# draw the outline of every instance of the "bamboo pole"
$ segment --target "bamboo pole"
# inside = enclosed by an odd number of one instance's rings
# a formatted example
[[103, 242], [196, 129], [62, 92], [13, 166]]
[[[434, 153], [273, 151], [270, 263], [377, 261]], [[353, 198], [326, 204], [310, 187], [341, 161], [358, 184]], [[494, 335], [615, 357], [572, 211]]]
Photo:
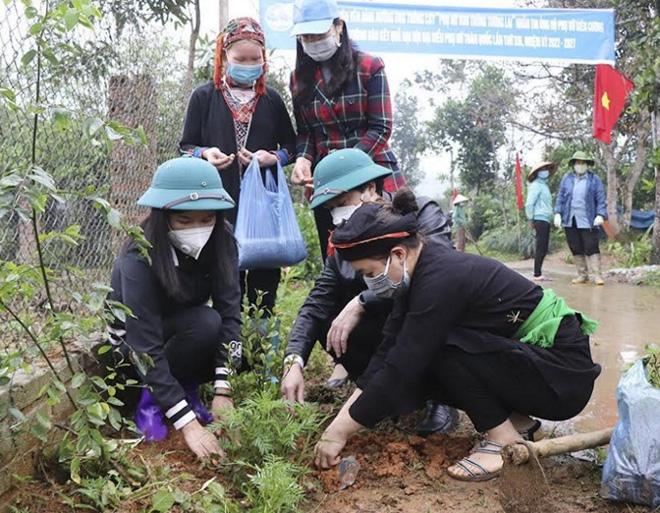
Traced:
[[524, 444], [520, 443], [506, 446], [503, 450], [503, 456], [506, 462], [518, 465], [525, 464], [530, 458], [530, 448], [534, 451], [539, 459], [598, 447], [609, 444], [613, 431], [613, 427], [599, 431], [587, 433], [576, 434], [553, 439], [542, 440], [534, 443], [528, 442]]

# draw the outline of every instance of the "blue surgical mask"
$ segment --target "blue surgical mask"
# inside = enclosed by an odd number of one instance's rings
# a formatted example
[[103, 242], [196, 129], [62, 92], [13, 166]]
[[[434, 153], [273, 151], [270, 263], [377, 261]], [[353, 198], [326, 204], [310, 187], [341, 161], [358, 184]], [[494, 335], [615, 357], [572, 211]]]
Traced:
[[395, 283], [390, 279], [388, 275], [391, 262], [391, 255], [387, 261], [384, 272], [377, 276], [373, 277], [364, 277], [365, 285], [377, 296], [383, 298], [391, 298], [395, 296], [399, 290], [404, 290], [409, 285], [410, 279], [407, 269], [407, 265], [405, 260], [403, 266], [403, 277], [400, 282]]
[[549, 171], [545, 170], [546, 171], [541, 171], [538, 173], [538, 177], [542, 179], [547, 179], [549, 176]]
[[227, 64], [227, 73], [231, 79], [241, 84], [251, 84], [262, 76], [263, 72], [263, 64], [251, 65], [245, 65], [229, 62]]

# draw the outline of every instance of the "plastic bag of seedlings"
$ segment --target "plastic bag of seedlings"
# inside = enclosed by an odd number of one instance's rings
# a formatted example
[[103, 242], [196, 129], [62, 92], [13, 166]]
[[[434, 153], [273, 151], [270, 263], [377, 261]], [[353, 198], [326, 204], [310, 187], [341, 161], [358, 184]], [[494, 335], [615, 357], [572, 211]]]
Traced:
[[253, 159], [245, 172], [241, 185], [235, 233], [239, 249], [239, 266], [241, 270], [283, 267], [299, 263], [307, 257], [306, 246], [296, 216], [284, 173], [278, 162], [276, 180], [270, 169], [261, 172], [257, 159]]
[[660, 389], [651, 384], [657, 382], [660, 369], [655, 368], [656, 362], [647, 359], [638, 361], [622, 378], [617, 389], [617, 397], [619, 420], [615, 428], [610, 444], [610, 449], [603, 470], [601, 493], [602, 497], [613, 500], [648, 505], [655, 509], [660, 506]]

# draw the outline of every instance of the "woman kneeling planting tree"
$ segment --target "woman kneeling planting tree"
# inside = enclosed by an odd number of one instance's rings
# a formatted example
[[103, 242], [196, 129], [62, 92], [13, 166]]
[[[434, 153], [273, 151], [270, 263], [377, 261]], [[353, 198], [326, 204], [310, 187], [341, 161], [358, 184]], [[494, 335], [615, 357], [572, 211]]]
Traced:
[[361, 272], [367, 285], [375, 294], [390, 295], [395, 290], [396, 303], [384, 330], [385, 340], [357, 383], [359, 387], [327, 429], [316, 447], [316, 465], [325, 468], [336, 465], [348, 437], [364, 426], [370, 427], [385, 418], [404, 413], [417, 403], [420, 394], [465, 411], [478, 431], [486, 433], [485, 439], [474, 448], [471, 454], [448, 469], [449, 475], [460, 480], [481, 481], [497, 477], [503, 464], [500, 452], [503, 446], [521, 439], [520, 429], [534, 425], [529, 415], [552, 420], [565, 420], [578, 414], [589, 401], [600, 367], [592, 361], [588, 335], [594, 331], [596, 323], [570, 308], [550, 290], [545, 290], [498, 262], [474, 255], [457, 252], [426, 240], [419, 229], [414, 198], [410, 191], [404, 190], [395, 197], [392, 205], [365, 204], [333, 233], [332, 241], [339, 254]]
[[[146, 239], [152, 244], [149, 253], [151, 263], [130, 243], [125, 246], [114, 265], [110, 298], [125, 304], [132, 312], [124, 321], [117, 319], [109, 328], [111, 342], [116, 346], [115, 356], [132, 362], [144, 386], [134, 421], [147, 440], [163, 440], [167, 436], [166, 417], [182, 432], [189, 448], [200, 457], [220, 452], [216, 438], [201, 425], [213, 421], [213, 416], [200, 402], [197, 389], [200, 384], [214, 379], [215, 392], [212, 407], [214, 413], [233, 406], [227, 381], [229, 357], [240, 359], [239, 329], [241, 292], [238, 277], [237, 250], [230, 226], [224, 219], [224, 211], [234, 207], [233, 201], [223, 187], [217, 170], [208, 162], [190, 157], [180, 157], [166, 162], [158, 168], [148, 189], [137, 203], [151, 208], [151, 212], [142, 224]], [[147, 355], [146, 364], [140, 364], [143, 355]], [[206, 305], [211, 298], [213, 307]]]

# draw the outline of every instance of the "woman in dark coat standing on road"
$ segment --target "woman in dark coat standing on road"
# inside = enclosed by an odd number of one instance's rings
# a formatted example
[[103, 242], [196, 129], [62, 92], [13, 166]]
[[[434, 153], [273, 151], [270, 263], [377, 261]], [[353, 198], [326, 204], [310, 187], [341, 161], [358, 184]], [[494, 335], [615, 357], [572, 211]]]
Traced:
[[414, 199], [407, 194], [395, 197], [393, 207], [368, 204], [360, 207], [346, 223], [335, 230], [331, 239], [338, 253], [361, 272], [368, 287], [376, 294], [397, 297], [393, 312], [384, 329], [385, 340], [358, 382], [358, 388], [327, 429], [316, 448], [316, 464], [322, 467], [336, 466], [348, 436], [365, 426], [371, 427], [382, 419], [407, 412], [420, 394], [429, 394], [444, 403], [465, 411], [477, 430], [486, 434], [486, 439], [475, 447], [470, 455], [447, 470], [453, 478], [470, 481], [483, 481], [497, 476], [502, 466], [501, 448], [522, 439], [510, 417], [520, 421], [529, 415], [552, 420], [565, 420], [578, 414], [589, 401], [600, 366], [592, 362], [588, 334], [595, 330], [596, 323], [570, 308], [549, 289], [543, 289], [495, 260], [453, 251], [439, 244], [427, 242], [419, 231]]
[[[283, 167], [289, 163], [295, 151], [295, 134], [288, 111], [279, 93], [265, 83], [266, 60], [265, 37], [260, 25], [251, 18], [244, 17], [232, 20], [218, 37], [216, 51], [214, 80], [195, 88], [189, 101], [180, 146], [181, 151], [207, 160], [219, 170], [226, 189], [238, 205], [241, 179], [244, 171], [253, 158], [257, 158], [262, 169], [274, 166], [279, 162]], [[250, 303], [255, 304], [258, 290], [265, 292], [262, 303], [268, 313], [273, 309], [280, 277], [280, 268], [251, 270], [241, 275], [242, 290], [247, 292]], [[231, 223], [235, 223], [237, 210], [233, 210], [228, 219]]]

